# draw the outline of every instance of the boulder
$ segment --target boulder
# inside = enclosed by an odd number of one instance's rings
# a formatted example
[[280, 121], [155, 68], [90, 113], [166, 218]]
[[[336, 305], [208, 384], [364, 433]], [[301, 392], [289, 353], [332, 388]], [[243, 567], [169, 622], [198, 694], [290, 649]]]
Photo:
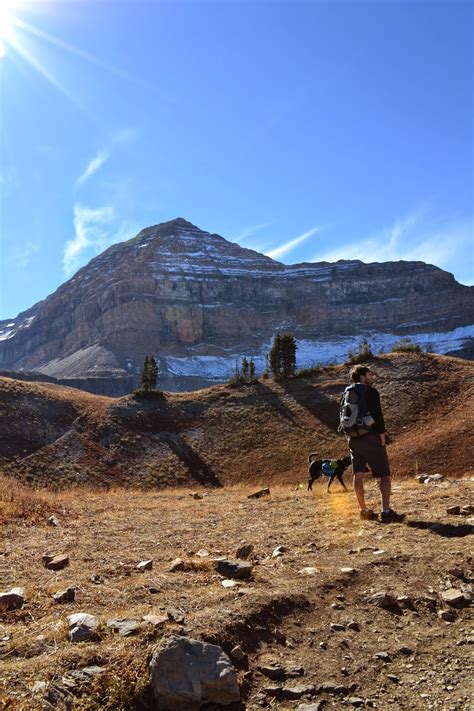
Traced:
[[25, 596], [24, 589], [20, 587], [16, 587], [5, 593], [0, 593], [0, 612], [12, 610], [21, 608], [23, 605], [25, 600]]
[[454, 505], [456, 506], [451, 506], [446, 509], [447, 514], [452, 515], [459, 515], [461, 510], [461, 507], [458, 505]]
[[240, 693], [235, 670], [230, 660], [221, 647], [185, 637], [170, 635], [154, 650], [150, 665], [150, 670], [153, 690], [158, 708], [164, 711], [193, 711], [208, 703], [227, 705], [240, 701]]
[[79, 612], [68, 616], [69, 636], [71, 642], [80, 642], [94, 640], [97, 636], [97, 630], [99, 626], [99, 620], [96, 616], [86, 613]]

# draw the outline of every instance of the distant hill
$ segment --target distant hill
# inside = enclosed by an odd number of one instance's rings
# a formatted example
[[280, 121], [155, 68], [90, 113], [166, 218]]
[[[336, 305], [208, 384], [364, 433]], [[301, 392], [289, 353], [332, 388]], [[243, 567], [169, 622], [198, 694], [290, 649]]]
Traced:
[[298, 339], [298, 366], [342, 360], [363, 335], [368, 337], [377, 351], [389, 348], [398, 338], [411, 334], [425, 349], [440, 353], [457, 352], [474, 334], [474, 287], [459, 285], [451, 274], [422, 262], [363, 263], [357, 260], [286, 265], [200, 229], [180, 218], [144, 230], [131, 240], [114, 245], [95, 258], [49, 296], [15, 318], [0, 322], [0, 368], [10, 371], [34, 371], [92, 392], [114, 395], [131, 391], [146, 354], [154, 354], [160, 365], [162, 386], [169, 391], [190, 390], [227, 380], [239, 357], [252, 356], [261, 372], [272, 338], [277, 331], [288, 330]]
[[[256, 385], [236, 388], [221, 385], [191, 393], [165, 393], [150, 400], [137, 400], [132, 396], [116, 399], [98, 396], [54, 384], [23, 382], [0, 377], [0, 413], [2, 432], [0, 443], [0, 464], [5, 472], [30, 483], [60, 488], [78, 484], [106, 486], [118, 484], [157, 488], [201, 483], [206, 486], [226, 485], [237, 481], [268, 482], [302, 482], [306, 480], [306, 454], [315, 450], [323, 456], [336, 457], [346, 451], [345, 440], [336, 434], [339, 395], [347, 382], [348, 366], [334, 366], [322, 369], [307, 377], [280, 384], [266, 379]], [[457, 476], [473, 472], [473, 362], [444, 356], [399, 353], [382, 356], [373, 362], [388, 427], [393, 440], [389, 451], [395, 475], [413, 476], [416, 470]]]

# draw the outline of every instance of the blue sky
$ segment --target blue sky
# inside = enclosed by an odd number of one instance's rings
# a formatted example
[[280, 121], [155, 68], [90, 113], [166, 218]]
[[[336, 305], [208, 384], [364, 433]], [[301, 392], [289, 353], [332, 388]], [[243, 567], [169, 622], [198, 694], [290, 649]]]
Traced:
[[201, 227], [287, 263], [357, 257], [367, 262], [417, 258], [452, 271], [461, 283], [473, 283], [473, 3], [455, 0], [424, 2], [405, 0], [303, 2], [263, 1], [54, 0], [0, 0], [0, 140], [1, 318], [10, 318], [47, 295], [108, 245], [133, 236], [144, 227], [181, 216]]

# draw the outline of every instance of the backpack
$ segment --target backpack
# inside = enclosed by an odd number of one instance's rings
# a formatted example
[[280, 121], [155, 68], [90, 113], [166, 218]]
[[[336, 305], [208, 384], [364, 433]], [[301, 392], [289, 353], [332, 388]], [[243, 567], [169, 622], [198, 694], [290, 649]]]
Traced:
[[337, 460], [324, 460], [322, 463], [321, 467], [323, 474], [329, 477], [331, 477], [334, 473], [334, 472], [337, 467]]
[[340, 411], [338, 431], [350, 437], [360, 437], [369, 433], [375, 421], [369, 412], [366, 401], [367, 385], [360, 383], [356, 383], [349, 386], [345, 389], [340, 401]]

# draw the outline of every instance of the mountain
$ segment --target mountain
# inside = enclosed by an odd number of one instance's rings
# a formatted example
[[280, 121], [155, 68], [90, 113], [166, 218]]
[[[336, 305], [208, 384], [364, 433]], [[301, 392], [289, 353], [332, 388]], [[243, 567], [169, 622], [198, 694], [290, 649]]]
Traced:
[[129, 392], [147, 353], [153, 353], [159, 362], [164, 389], [194, 389], [229, 377], [239, 356], [253, 356], [261, 370], [273, 336], [279, 330], [289, 330], [298, 340], [298, 365], [303, 366], [343, 358], [364, 334], [378, 351], [410, 333], [423, 346], [442, 353], [463, 348], [474, 333], [473, 287], [459, 285], [451, 274], [422, 262], [363, 263], [357, 260], [286, 265], [198, 228], [181, 218], [142, 230], [134, 239], [114, 245], [88, 263], [54, 293], [14, 319], [0, 322], [0, 368], [9, 371], [33, 371], [39, 379], [42, 374], [84, 389], [111, 394]]

